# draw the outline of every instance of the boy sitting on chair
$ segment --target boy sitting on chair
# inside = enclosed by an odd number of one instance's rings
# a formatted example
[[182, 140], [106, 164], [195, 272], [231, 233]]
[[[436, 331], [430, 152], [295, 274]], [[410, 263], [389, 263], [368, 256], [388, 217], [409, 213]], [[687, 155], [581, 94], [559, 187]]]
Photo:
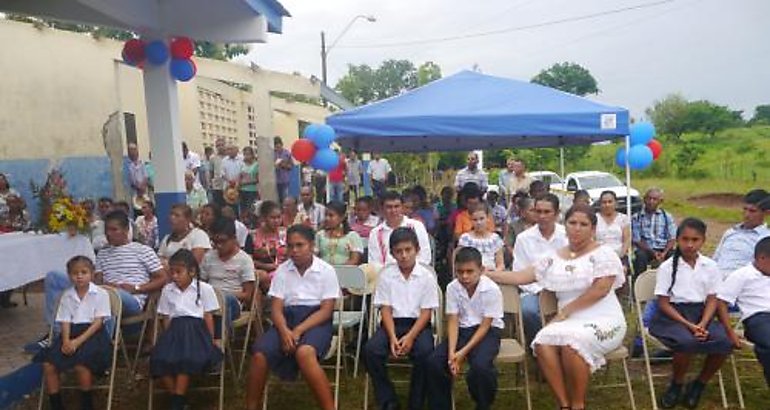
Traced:
[[365, 349], [365, 357], [366, 365], [374, 387], [378, 409], [396, 409], [400, 408], [393, 384], [388, 376], [386, 365], [389, 356], [400, 358], [408, 356], [412, 363], [408, 409], [413, 410], [422, 409], [426, 396], [426, 371], [427, 359], [433, 351], [434, 344], [430, 321], [432, 310], [439, 307], [438, 288], [434, 274], [425, 266], [417, 263], [417, 255], [419, 251], [419, 242], [416, 233], [408, 227], [400, 227], [393, 231], [389, 241], [390, 251], [397, 263], [386, 265], [380, 274], [374, 297], [374, 305], [380, 307], [381, 319], [381, 326], [367, 343]]
[[503, 299], [501, 290], [495, 282], [482, 274], [482, 255], [476, 248], [464, 247], [457, 251], [455, 259], [455, 279], [448, 285], [446, 293], [446, 307], [448, 340], [439, 345], [428, 360], [429, 374], [428, 380], [430, 409], [435, 410], [452, 409], [451, 393], [452, 381], [458, 377], [466, 360], [470, 366], [466, 379], [470, 394], [476, 405], [476, 409], [491, 409], [497, 390], [497, 373], [493, 363], [500, 349], [501, 331], [504, 327]]
[[[746, 339], [753, 343], [756, 356], [763, 368], [766, 382], [770, 388], [770, 236], [760, 240], [755, 247], [754, 262], [729, 274], [725, 280], [717, 289], [717, 297], [722, 303], [721, 309], [726, 309], [728, 304], [737, 304], [745, 330]], [[732, 332], [729, 332], [736, 345], [740, 343]]]

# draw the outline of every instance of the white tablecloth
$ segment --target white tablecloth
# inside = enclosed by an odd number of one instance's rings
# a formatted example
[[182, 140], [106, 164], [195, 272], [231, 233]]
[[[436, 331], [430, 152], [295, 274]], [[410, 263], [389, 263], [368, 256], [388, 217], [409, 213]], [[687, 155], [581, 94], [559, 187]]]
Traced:
[[95, 259], [93, 248], [88, 238], [81, 235], [69, 237], [65, 234], [6, 233], [8, 234], [0, 234], [0, 291], [17, 288], [31, 282], [44, 278], [49, 271], [57, 271], [66, 272], [66, 262], [74, 256], [81, 255]]

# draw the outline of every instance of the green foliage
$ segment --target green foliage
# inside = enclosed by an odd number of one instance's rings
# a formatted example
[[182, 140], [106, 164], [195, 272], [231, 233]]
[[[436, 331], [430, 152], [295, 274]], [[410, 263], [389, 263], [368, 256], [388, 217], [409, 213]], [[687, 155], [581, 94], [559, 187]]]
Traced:
[[580, 96], [584, 96], [590, 94], [598, 94], [599, 90], [595, 79], [587, 69], [575, 63], [569, 62], [555, 64], [549, 68], [543, 70], [530, 80], [531, 82], [543, 85]]
[[678, 140], [686, 130], [686, 122], [688, 101], [680, 94], [671, 94], [660, 100], [656, 100], [651, 107], [646, 110], [646, 114], [654, 124], [658, 133], [670, 136]]
[[770, 103], [765, 105], [760, 105], [755, 108], [754, 116], [752, 118], [749, 123], [751, 125], [770, 125]]
[[376, 70], [366, 64], [348, 66], [348, 73], [338, 81], [335, 89], [347, 99], [356, 105], [361, 105], [398, 95], [413, 88], [424, 85], [441, 77], [441, 68], [433, 62], [427, 62], [417, 67], [411, 61], [390, 59], [383, 62]]
[[435, 63], [431, 61], [428, 61], [419, 66], [417, 70], [417, 85], [420, 86], [427, 84], [435, 80], [442, 78], [442, 74], [440, 66]]
[[686, 132], [700, 132], [709, 137], [714, 137], [717, 132], [733, 127], [737, 127], [743, 125], [740, 111], [734, 111], [725, 106], [718, 105], [707, 100], [689, 101], [679, 94], [671, 94], [663, 99], [654, 102], [652, 107], [647, 109], [646, 113], [655, 125], [658, 133], [670, 136], [677, 140]]

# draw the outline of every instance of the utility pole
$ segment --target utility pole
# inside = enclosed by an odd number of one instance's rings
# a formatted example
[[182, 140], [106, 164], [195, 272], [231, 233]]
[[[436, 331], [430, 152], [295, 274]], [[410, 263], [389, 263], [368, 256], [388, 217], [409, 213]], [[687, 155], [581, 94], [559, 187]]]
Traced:
[[326, 45], [325, 31], [321, 31], [321, 47], [322, 81], [324, 85], [327, 85], [327, 57], [328, 51]]

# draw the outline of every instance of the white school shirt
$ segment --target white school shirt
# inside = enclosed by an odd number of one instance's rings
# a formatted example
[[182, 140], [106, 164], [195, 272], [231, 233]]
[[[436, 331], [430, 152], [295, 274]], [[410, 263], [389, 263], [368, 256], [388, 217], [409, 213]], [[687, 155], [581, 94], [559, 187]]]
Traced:
[[485, 275], [481, 275], [480, 280], [473, 295], [469, 297], [468, 292], [464, 286], [456, 279], [451, 282], [447, 287], [446, 294], [446, 315], [458, 315], [459, 327], [464, 328], [468, 328], [480, 325], [485, 318], [492, 318], [492, 326], [500, 329], [504, 328], [503, 316], [504, 316], [502, 292], [497, 284]]
[[[368, 263], [378, 268], [382, 268], [384, 265], [396, 262], [391, 253], [389, 244], [390, 240], [390, 236], [394, 230], [384, 221], [370, 231], [368, 242]], [[420, 249], [417, 256], [417, 261], [427, 265], [432, 265], [432, 252], [430, 243], [430, 239], [423, 223], [419, 221], [404, 216], [398, 227], [408, 227], [414, 230], [417, 236]]]
[[319, 306], [323, 300], [336, 299], [340, 296], [340, 287], [334, 267], [314, 255], [312, 265], [301, 276], [293, 260], [289, 259], [277, 268], [269, 290], [268, 295], [272, 297], [283, 299], [285, 306]]
[[73, 286], [64, 291], [61, 297], [55, 321], [76, 324], [92, 323], [97, 318], [105, 318], [111, 316], [111, 310], [109, 293], [105, 290], [91, 282], [87, 291], [82, 300]]
[[770, 312], [770, 276], [764, 274], [758, 270], [752, 264], [739, 269], [729, 274], [725, 280], [717, 288], [717, 298], [731, 304], [737, 304], [741, 312], [741, 320], [745, 320], [758, 313]]
[[722, 276], [715, 261], [703, 255], [698, 254], [694, 269], [680, 257], [678, 265], [676, 281], [670, 293], [668, 291], [672, 281], [673, 263], [673, 257], [669, 258], [660, 265], [657, 271], [657, 277], [655, 289], [655, 296], [670, 296], [670, 303], [703, 303], [709, 295], [715, 294], [718, 286], [722, 280]]
[[616, 213], [615, 218], [609, 225], [601, 215], [597, 215], [596, 235], [595, 233], [596, 241], [603, 245], [607, 245], [619, 255], [623, 248], [623, 231], [625, 227], [630, 225], [630, 221], [627, 215], [619, 213]]
[[435, 309], [439, 307], [438, 290], [436, 279], [430, 268], [419, 263], [416, 264], [408, 278], [404, 277], [396, 263], [386, 265], [380, 273], [378, 280], [373, 302], [375, 306], [391, 306], [394, 318], [418, 318], [422, 309]]
[[[210, 284], [193, 279], [193, 280], [183, 291], [174, 282], [166, 284], [162, 290], [161, 296], [158, 302], [157, 313], [171, 318], [180, 317], [187, 317], [204, 318], [204, 313], [216, 311], [220, 308], [214, 289]], [[200, 299], [198, 299], [198, 288], [200, 288]]]
[[[564, 226], [556, 223], [554, 231], [550, 238], [546, 239], [541, 232], [538, 225], [533, 226], [524, 231], [516, 237], [513, 253], [513, 261], [512, 270], [519, 271], [533, 265], [538, 261], [552, 255], [562, 248], [566, 247], [568, 243]], [[537, 294], [544, 288], [535, 282], [531, 284], [520, 286], [522, 291], [532, 294]]]
[[169, 234], [164, 237], [159, 247], [158, 254], [161, 258], [170, 259], [178, 250], [183, 249], [191, 250], [197, 248], [210, 249], [212, 248], [210, 239], [204, 231], [198, 228], [193, 228], [181, 241], [171, 241], [171, 235]]
[[206, 281], [216, 289], [228, 293], [233, 294], [241, 292], [243, 283], [252, 282], [256, 280], [252, 258], [244, 251], [240, 250], [228, 260], [224, 261], [220, 258], [218, 250], [212, 249], [207, 252], [204, 257], [201, 264], [201, 279]]

